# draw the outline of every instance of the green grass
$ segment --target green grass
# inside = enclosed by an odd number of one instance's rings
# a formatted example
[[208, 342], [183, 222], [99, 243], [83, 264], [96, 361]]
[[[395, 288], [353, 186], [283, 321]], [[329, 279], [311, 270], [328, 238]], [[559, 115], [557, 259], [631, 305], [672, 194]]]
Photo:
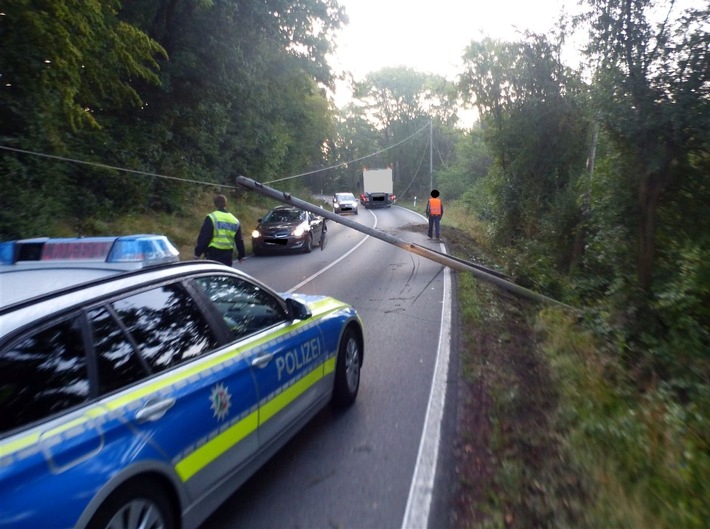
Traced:
[[[202, 192], [195, 195], [192, 203], [186, 212], [177, 214], [157, 213], [136, 213], [107, 221], [91, 220], [85, 223], [84, 235], [122, 235], [140, 233], [152, 233], [164, 235], [174, 244], [180, 253], [180, 260], [188, 260], [192, 258], [198, 233], [206, 215], [214, 210], [212, 193]], [[262, 216], [271, 208], [281, 203], [255, 194], [249, 194], [238, 198], [229, 196], [228, 210], [239, 219], [247, 253], [251, 253], [251, 233]], [[60, 224], [49, 233], [41, 235], [72, 237], [77, 235], [68, 223]], [[311, 198], [305, 193], [305, 200]]]

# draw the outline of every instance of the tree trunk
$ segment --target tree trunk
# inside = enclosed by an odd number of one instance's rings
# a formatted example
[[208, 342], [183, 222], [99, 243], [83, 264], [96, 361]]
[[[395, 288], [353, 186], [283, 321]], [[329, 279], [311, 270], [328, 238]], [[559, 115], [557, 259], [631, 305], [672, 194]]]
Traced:
[[644, 293], [650, 295], [655, 255], [655, 244], [656, 216], [658, 200], [663, 190], [662, 179], [658, 173], [651, 173], [644, 177], [639, 188], [639, 203], [640, 209], [639, 232], [638, 278], [639, 286]]

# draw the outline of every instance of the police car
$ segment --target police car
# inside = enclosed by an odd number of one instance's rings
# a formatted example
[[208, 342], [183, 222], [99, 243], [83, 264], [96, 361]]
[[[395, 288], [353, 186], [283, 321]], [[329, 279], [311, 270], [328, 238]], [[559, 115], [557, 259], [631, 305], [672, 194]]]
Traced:
[[139, 235], [135, 236], [70, 239], [37, 239], [0, 243], [0, 527], [17, 529], [88, 528], [92, 529], [193, 528], [200, 524], [324, 405], [351, 406], [358, 393], [364, 341], [361, 321], [352, 306], [323, 296], [281, 296], [258, 281], [234, 269], [208, 261], [178, 262], [177, 251], [164, 236]]

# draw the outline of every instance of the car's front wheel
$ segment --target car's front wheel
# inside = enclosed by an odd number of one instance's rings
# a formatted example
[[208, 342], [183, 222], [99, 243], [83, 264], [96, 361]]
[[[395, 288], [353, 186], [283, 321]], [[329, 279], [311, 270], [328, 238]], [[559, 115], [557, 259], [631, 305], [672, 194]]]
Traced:
[[362, 342], [360, 336], [352, 327], [348, 327], [345, 331], [340, 342], [336, 364], [335, 379], [332, 400], [333, 404], [337, 407], [346, 407], [352, 405], [356, 398], [359, 390], [360, 375], [360, 371], [362, 363]]
[[304, 239], [303, 252], [306, 253], [310, 253], [312, 250], [312, 234], [308, 233], [310, 234], [307, 234], [305, 240]]
[[143, 481], [133, 481], [124, 485], [111, 495], [101, 507], [88, 525], [88, 529], [176, 529], [177, 525], [168, 499], [157, 484], [148, 479]]

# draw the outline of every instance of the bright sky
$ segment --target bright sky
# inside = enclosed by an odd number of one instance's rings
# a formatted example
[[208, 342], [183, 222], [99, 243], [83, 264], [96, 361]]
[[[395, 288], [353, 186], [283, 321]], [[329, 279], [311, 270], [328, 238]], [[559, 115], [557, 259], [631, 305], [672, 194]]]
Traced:
[[[517, 40], [525, 29], [546, 33], [557, 20], [565, 0], [495, 0], [488, 2], [472, 0], [437, 0], [433, 2], [422, 2], [398, 0], [339, 0], [348, 14], [350, 22], [339, 35], [337, 56], [333, 64], [335, 68], [352, 72], [358, 81], [368, 73], [389, 66], [407, 66], [424, 73], [441, 74], [453, 81], [461, 70], [461, 57], [470, 42], [488, 36], [505, 40]], [[339, 93], [336, 102], [341, 103], [348, 94]], [[576, 0], [566, 0], [567, 5], [574, 5]]]

